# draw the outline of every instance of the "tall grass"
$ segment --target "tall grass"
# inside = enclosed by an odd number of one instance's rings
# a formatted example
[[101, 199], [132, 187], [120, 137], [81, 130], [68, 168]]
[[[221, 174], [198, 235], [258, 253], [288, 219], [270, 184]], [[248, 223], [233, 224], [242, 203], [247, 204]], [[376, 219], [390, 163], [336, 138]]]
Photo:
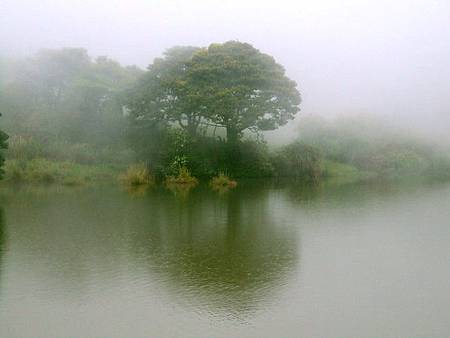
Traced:
[[124, 173], [119, 176], [119, 180], [125, 185], [130, 186], [138, 186], [151, 184], [153, 181], [152, 177], [146, 165], [142, 163], [138, 164], [135, 164], [128, 167], [125, 173]]
[[237, 182], [233, 180], [223, 173], [219, 173], [219, 175], [211, 179], [209, 185], [214, 189], [233, 188], [237, 186]]
[[125, 166], [134, 160], [134, 152], [126, 148], [119, 148], [111, 146], [105, 147], [100, 147], [85, 143], [75, 143], [59, 140], [44, 140], [27, 135], [12, 135], [8, 142], [9, 146], [5, 156], [9, 159], [14, 159], [24, 161], [40, 158], [44, 158], [52, 161], [73, 162], [81, 164], [105, 164], [119, 166]]
[[188, 168], [183, 166], [183, 167], [179, 168], [179, 171], [177, 176], [168, 176], [166, 179], [166, 185], [183, 185], [194, 186], [198, 184], [198, 182], [197, 178], [193, 177], [190, 172]]
[[44, 159], [33, 159], [28, 161], [10, 160], [5, 161], [5, 181], [20, 183], [43, 183], [48, 184], [52, 183], [68, 185], [82, 185], [94, 182], [106, 182], [111, 181], [116, 174], [116, 170], [109, 166], [95, 166], [83, 165], [72, 162], [57, 162]]

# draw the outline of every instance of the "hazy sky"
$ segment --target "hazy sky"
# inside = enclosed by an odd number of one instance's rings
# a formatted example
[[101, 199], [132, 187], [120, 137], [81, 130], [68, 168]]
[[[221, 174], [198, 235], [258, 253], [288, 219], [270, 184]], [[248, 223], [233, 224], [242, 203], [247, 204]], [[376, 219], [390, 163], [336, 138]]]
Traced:
[[302, 113], [332, 116], [339, 114], [371, 113], [388, 115], [404, 123], [423, 123], [445, 131], [450, 129], [450, 0], [409, 0], [344, 0], [276, 1], [246, 0], [236, 1], [186, 0], [166, 1], [142, 0], [85, 0], [0, 0], [0, 54], [17, 55], [31, 54], [40, 48], [85, 47], [93, 56], [107, 55], [125, 64], [135, 64], [145, 67], [166, 48], [176, 45], [192, 45], [205, 46], [212, 42], [221, 42], [232, 39], [249, 42], [261, 50], [272, 55], [285, 66], [289, 76], [297, 81], [303, 97]]

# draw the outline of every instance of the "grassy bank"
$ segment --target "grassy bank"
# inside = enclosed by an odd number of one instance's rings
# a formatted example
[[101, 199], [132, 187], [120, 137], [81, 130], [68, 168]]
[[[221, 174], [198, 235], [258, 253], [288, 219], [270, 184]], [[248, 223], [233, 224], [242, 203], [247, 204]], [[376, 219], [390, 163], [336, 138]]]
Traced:
[[36, 158], [28, 161], [24, 161], [13, 159], [7, 160], [5, 164], [5, 181], [15, 183], [52, 183], [66, 185], [84, 185], [94, 183], [110, 182], [117, 179], [116, 178], [121, 169], [106, 165], [87, 165], [64, 161], [53, 161], [45, 159]]
[[376, 174], [372, 172], [362, 170], [352, 165], [333, 161], [325, 160], [323, 166], [323, 179], [328, 182], [341, 184], [361, 181], [365, 181], [376, 177]]
[[[97, 164], [81, 164], [69, 161], [57, 161], [39, 158], [26, 161], [14, 159], [10, 159], [5, 162], [4, 184], [13, 183], [36, 184], [50, 184], [70, 186], [77, 186], [97, 184], [120, 184], [133, 187], [151, 185], [154, 181], [148, 169], [143, 165], [130, 165], [128, 169], [123, 166], [117, 166]], [[432, 167], [437, 174], [428, 171], [413, 175], [404, 170], [400, 171], [403, 175], [398, 174], [394, 176], [382, 175], [374, 171], [367, 171], [353, 165], [330, 160], [324, 160], [321, 165], [322, 173], [318, 182], [337, 184], [343, 184], [375, 180], [392, 181], [415, 180], [447, 180], [449, 173], [446, 166], [436, 164]], [[199, 181], [185, 169], [176, 176], [169, 176], [162, 182], [167, 188], [190, 187], [195, 187]], [[237, 183], [225, 176], [218, 175], [209, 181], [209, 186], [216, 190], [225, 187], [235, 187]], [[296, 179], [291, 177], [286, 179]]]

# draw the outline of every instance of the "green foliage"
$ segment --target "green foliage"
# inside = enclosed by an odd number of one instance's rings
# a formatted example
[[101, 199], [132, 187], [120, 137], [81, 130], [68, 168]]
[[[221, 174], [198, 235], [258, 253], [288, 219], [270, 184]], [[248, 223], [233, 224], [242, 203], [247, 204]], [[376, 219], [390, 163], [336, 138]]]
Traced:
[[430, 164], [429, 160], [425, 157], [426, 155], [419, 150], [402, 145], [397, 145], [393, 144], [380, 149], [372, 153], [368, 159], [364, 167], [374, 171], [383, 177], [394, 178], [398, 178], [404, 176], [419, 176], [424, 174]]
[[317, 181], [323, 176], [323, 166], [321, 153], [315, 148], [298, 141], [283, 147], [276, 152], [272, 159], [276, 174], [279, 177], [291, 177], [307, 181]]
[[113, 147], [111, 146], [100, 147], [85, 143], [72, 143], [65, 141], [41, 141], [34, 137], [30, 136], [15, 135], [10, 138], [8, 150], [6, 152], [7, 158], [25, 161], [40, 158], [44, 158], [56, 161], [68, 161], [83, 164], [109, 164], [119, 166], [124, 166], [132, 161], [135, 155], [130, 149]]
[[228, 155], [227, 162], [229, 157], [235, 158], [235, 161], [231, 160], [228, 165], [229, 170], [224, 171], [236, 177], [246, 177], [251, 178], [272, 177], [275, 173], [272, 158], [267, 143], [248, 139], [239, 143], [234, 149], [236, 149], [236, 154], [233, 150], [233, 148], [229, 149], [230, 153]]
[[190, 92], [190, 86], [187, 82], [187, 63], [191, 60], [194, 53], [200, 49], [196, 47], [173, 47], [165, 52], [163, 58], [156, 58], [153, 63], [148, 67], [148, 71], [142, 76], [133, 88], [127, 92], [125, 100], [131, 122], [145, 127], [146, 126], [152, 128], [156, 124], [163, 124], [174, 123], [184, 129], [193, 137], [196, 133], [202, 117], [202, 109], [198, 106], [198, 102], [194, 101]]
[[271, 56], [262, 53], [249, 44], [235, 41], [229, 41], [223, 44], [212, 44], [207, 48], [195, 53], [191, 61], [188, 65], [188, 83], [192, 94], [205, 112], [204, 117], [227, 130], [227, 140], [234, 144], [246, 129], [261, 130], [270, 130], [275, 129], [291, 120], [299, 110], [300, 96], [296, 88], [296, 83], [285, 76], [284, 68], [276, 62]]
[[[270, 56], [262, 53], [249, 44], [230, 41], [222, 44], [213, 44], [206, 48], [190, 47], [175, 47], [166, 51], [162, 58], [156, 58], [145, 73], [135, 67], [125, 67], [106, 57], [91, 59], [85, 49], [42, 50], [31, 58], [23, 60], [0, 59], [0, 110], [3, 114], [2, 129], [10, 135], [9, 149], [5, 151], [7, 135], [0, 131], [0, 177], [5, 156], [8, 160], [6, 179], [21, 181], [62, 182], [77, 184], [108, 171], [105, 166], [98, 172], [87, 172], [99, 164], [122, 169], [137, 161], [143, 161], [156, 180], [169, 177], [171, 182], [195, 181], [194, 177], [224, 177], [221, 173], [237, 178], [252, 177], [292, 177], [305, 181], [316, 181], [323, 177], [347, 181], [372, 177], [391, 178], [426, 176], [443, 179], [450, 178], [450, 159], [427, 143], [378, 120], [365, 118], [339, 118], [332, 122], [315, 118], [305, 118], [300, 122], [299, 141], [270, 152], [267, 144], [259, 140], [261, 131], [275, 129], [293, 119], [299, 110], [300, 98], [295, 82], [286, 77], [283, 67]], [[131, 167], [124, 176], [131, 186], [147, 180], [143, 168]], [[257, 140], [250, 139], [249, 132], [256, 132]]]
[[11, 160], [7, 160], [5, 164], [5, 180], [17, 183], [25, 182], [26, 183], [55, 183], [69, 185], [81, 185], [88, 184], [92, 182], [105, 182], [112, 181], [116, 176], [116, 170], [108, 166], [96, 166], [82, 165], [71, 162], [57, 162], [44, 159], [33, 159], [28, 161]]
[[328, 182], [333, 183], [337, 183], [341, 184], [367, 180], [373, 178], [374, 178], [374, 173], [361, 170], [352, 165], [328, 160], [325, 160], [323, 167], [323, 176]]
[[[276, 63], [273, 58], [260, 52], [249, 44], [232, 41], [221, 44], [212, 44], [208, 48], [186, 47], [175, 47], [167, 50], [162, 58], [156, 58], [147, 71], [127, 94], [125, 101], [129, 120], [128, 139], [130, 144], [142, 160], [148, 161], [152, 171], [157, 177], [174, 176], [180, 167], [186, 167], [197, 177], [211, 177], [223, 171], [237, 177], [260, 177], [273, 175], [273, 167], [267, 147], [264, 143], [241, 139], [245, 130], [257, 131], [275, 129], [293, 119], [298, 110], [300, 99], [295, 82], [286, 77], [283, 67]], [[226, 140], [216, 136], [216, 128], [226, 131]]]
[[441, 178], [450, 177], [450, 158], [446, 156], [436, 146], [411, 134], [404, 130], [397, 129], [381, 120], [364, 117], [348, 117], [337, 119], [331, 122], [320, 118], [307, 118], [300, 122], [299, 139], [303, 142], [318, 148], [330, 163], [336, 162], [348, 165], [360, 171], [360, 177], [375, 177], [386, 179], [398, 179], [410, 177], [426, 177]]
[[[58, 50], [42, 50], [29, 59], [1, 64], [0, 67], [14, 70], [5, 72], [0, 68], [0, 76], [6, 73], [0, 80], [0, 109], [5, 115], [4, 124], [5, 130], [13, 136], [24, 137], [38, 143], [48, 152], [48, 147], [59, 143], [68, 146], [75, 144], [87, 144], [86, 148], [123, 148], [123, 136], [126, 125], [121, 100], [123, 91], [134, 82], [141, 73], [136, 67], [123, 67], [114, 61], [102, 56], [93, 61], [84, 49], [62, 49]], [[38, 157], [42, 155], [27, 154], [26, 156]], [[32, 145], [28, 144], [28, 151]]]
[[184, 47], [177, 47], [167, 50], [163, 58], [157, 59], [149, 67], [147, 72], [129, 93], [126, 102], [130, 115], [131, 123], [145, 125], [151, 129], [156, 123], [175, 124], [187, 131], [191, 137], [197, 136], [199, 126], [207, 127], [220, 127], [226, 129], [228, 142], [235, 144], [241, 138], [243, 130], [268, 130], [275, 129], [291, 120], [299, 110], [300, 96], [296, 88], [296, 83], [286, 77], [283, 67], [276, 63], [273, 58], [260, 52], [249, 44], [232, 41], [221, 44], [212, 44], [208, 48]]
[[147, 161], [152, 172], [156, 177], [161, 178], [172, 175], [177, 175], [180, 167], [187, 167], [195, 177], [212, 177], [222, 171], [237, 177], [267, 177], [273, 174], [272, 165], [266, 143], [249, 140], [245, 140], [232, 147], [222, 139], [199, 135], [195, 137], [190, 136], [187, 131], [179, 128], [162, 128], [142, 137], [138, 144], [134, 144], [140, 160]]

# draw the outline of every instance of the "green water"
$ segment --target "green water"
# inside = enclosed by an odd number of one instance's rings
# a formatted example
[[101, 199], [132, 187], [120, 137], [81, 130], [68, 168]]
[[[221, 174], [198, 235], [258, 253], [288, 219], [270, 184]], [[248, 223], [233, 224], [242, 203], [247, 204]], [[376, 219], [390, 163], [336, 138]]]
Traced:
[[270, 184], [256, 181], [240, 184], [236, 190], [221, 194], [200, 186], [189, 192], [172, 192], [158, 187], [147, 191], [124, 191], [114, 187], [78, 188], [36, 187], [0, 187], [0, 338], [53, 337], [302, 337], [450, 337], [450, 185], [431, 185], [397, 186], [385, 184], [310, 187], [292, 184]]

